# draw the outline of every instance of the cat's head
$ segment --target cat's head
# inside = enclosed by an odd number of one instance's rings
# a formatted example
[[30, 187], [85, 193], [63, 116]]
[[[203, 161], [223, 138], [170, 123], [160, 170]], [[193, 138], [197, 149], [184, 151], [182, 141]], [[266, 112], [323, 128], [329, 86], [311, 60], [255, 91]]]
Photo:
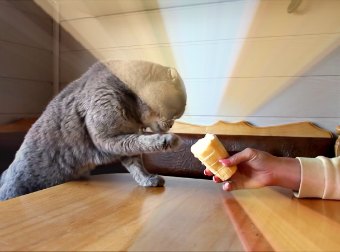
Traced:
[[141, 113], [141, 120], [143, 124], [157, 132], [164, 132], [170, 129], [173, 124], [175, 119], [181, 117], [185, 110], [187, 97], [184, 83], [180, 75], [175, 68], [163, 66], [155, 63], [144, 61], [118, 61], [114, 60], [106, 63], [108, 68], [140, 99], [149, 107], [149, 111], [144, 108], [140, 109]]

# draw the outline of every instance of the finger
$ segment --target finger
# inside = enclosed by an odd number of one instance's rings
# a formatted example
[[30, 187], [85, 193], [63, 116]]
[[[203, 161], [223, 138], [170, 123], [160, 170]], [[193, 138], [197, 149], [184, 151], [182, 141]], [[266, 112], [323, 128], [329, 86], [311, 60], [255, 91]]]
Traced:
[[225, 191], [232, 191], [232, 183], [229, 181], [227, 181], [227, 182], [223, 184], [222, 189]]
[[209, 176], [213, 176], [213, 180], [215, 183], [219, 183], [223, 182], [219, 177], [215, 176], [214, 175], [209, 169], [205, 169], [204, 171], [204, 175]]
[[223, 184], [222, 189], [226, 191], [231, 191], [235, 190], [244, 189], [244, 179], [243, 175], [238, 172], [236, 172], [232, 177]]
[[257, 154], [257, 150], [252, 149], [250, 148], [246, 148], [246, 149], [231, 156], [226, 159], [223, 159], [219, 160], [223, 165], [228, 166], [232, 166], [237, 165], [241, 163], [249, 161], [255, 158]]
[[230, 180], [227, 181], [223, 184], [222, 189], [225, 191], [231, 191], [239, 189], [237, 186], [238, 185], [234, 182], [236, 181]]
[[215, 176], [213, 176], [213, 180], [215, 183], [219, 183], [223, 182], [219, 177]]
[[204, 175], [209, 176], [213, 176], [213, 174], [209, 169], [205, 169], [204, 171]]

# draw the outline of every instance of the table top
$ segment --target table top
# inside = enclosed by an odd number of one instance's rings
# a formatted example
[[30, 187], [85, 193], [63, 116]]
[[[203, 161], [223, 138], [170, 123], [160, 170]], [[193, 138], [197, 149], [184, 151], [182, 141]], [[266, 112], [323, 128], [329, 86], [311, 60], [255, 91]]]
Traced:
[[285, 251], [340, 250], [340, 202], [312, 199], [295, 199], [291, 191], [274, 187], [251, 190], [242, 190], [229, 193], [222, 191], [221, 186], [208, 180], [168, 177], [164, 188], [144, 188], [137, 185], [129, 174], [94, 175], [87, 180], [70, 182], [0, 203], [0, 250], [28, 250], [87, 251], [104, 250], [175, 251], [261, 251], [266, 250]]

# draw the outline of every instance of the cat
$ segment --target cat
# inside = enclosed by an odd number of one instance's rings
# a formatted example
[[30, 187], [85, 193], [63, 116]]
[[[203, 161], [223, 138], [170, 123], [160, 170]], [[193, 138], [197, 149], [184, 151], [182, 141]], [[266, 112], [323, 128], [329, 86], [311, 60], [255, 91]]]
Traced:
[[[143, 166], [141, 158], [142, 153], [170, 151], [174, 150], [180, 146], [181, 140], [176, 134], [166, 133], [172, 126], [175, 120], [184, 113], [186, 102], [186, 94], [183, 82], [175, 69], [144, 61], [108, 61], [96, 63], [85, 72], [82, 76], [65, 87], [47, 106], [42, 114], [27, 133], [21, 146], [17, 152], [14, 161], [2, 175], [0, 182], [0, 200], [5, 200], [56, 185], [88, 175], [96, 166], [119, 160], [129, 172], [137, 183], [142, 186], [164, 186], [164, 180], [161, 176], [149, 173]], [[150, 128], [153, 134], [142, 134], [146, 128]]]

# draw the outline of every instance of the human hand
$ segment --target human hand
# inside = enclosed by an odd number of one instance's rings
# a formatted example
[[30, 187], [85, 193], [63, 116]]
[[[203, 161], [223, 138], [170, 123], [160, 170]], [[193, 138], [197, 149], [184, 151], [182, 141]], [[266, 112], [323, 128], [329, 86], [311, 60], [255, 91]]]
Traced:
[[[277, 157], [263, 151], [248, 148], [225, 159], [220, 160], [221, 163], [226, 166], [230, 166], [237, 165], [238, 169], [231, 179], [225, 182], [222, 189], [228, 191], [239, 189], [249, 189], [258, 188], [266, 186], [276, 185], [281, 186], [295, 190], [298, 190], [300, 183], [300, 165], [298, 160], [294, 158]], [[213, 180], [218, 183], [222, 182], [219, 178], [215, 176], [206, 168], [203, 173], [208, 176], [213, 176]]]

